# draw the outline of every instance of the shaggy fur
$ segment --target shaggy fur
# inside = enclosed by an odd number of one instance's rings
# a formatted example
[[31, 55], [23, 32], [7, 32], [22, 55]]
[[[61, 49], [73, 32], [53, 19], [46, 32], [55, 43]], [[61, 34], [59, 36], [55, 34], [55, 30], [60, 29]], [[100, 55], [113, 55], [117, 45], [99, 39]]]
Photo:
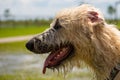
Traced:
[[[112, 69], [119, 63], [120, 63], [120, 33], [118, 29], [116, 29], [114, 25], [111, 25], [107, 24], [101, 12], [97, 9], [92, 6], [88, 5], [81, 5], [81, 6], [73, 8], [67, 9], [65, 9], [59, 12], [52, 23], [50, 28], [41, 34], [36, 36], [35, 38], [39, 39], [43, 43], [49, 45], [60, 45], [61, 43], [65, 44], [68, 42], [74, 45], [74, 50], [75, 48], [74, 54], [75, 55], [65, 60], [59, 67], [60, 68], [62, 64], [63, 66], [64, 64], [65, 68], [66, 71], [74, 67], [75, 66], [80, 67], [80, 63], [83, 62], [89, 66], [94, 72], [96, 76], [97, 80], [104, 80], [108, 78]], [[59, 22], [62, 27], [62, 28], [58, 30], [54, 29], [54, 26], [57, 20], [59, 20]], [[36, 49], [34, 52], [40, 52], [40, 51]], [[37, 43], [33, 44], [35, 45], [35, 46], [39, 44]], [[44, 39], [43, 37], [44, 34]]]

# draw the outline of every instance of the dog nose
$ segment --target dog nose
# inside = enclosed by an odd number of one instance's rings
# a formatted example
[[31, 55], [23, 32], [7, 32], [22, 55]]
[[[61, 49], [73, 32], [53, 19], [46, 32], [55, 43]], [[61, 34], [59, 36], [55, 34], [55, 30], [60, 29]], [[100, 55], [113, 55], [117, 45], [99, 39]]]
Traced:
[[26, 43], [26, 48], [31, 51], [34, 49], [34, 40], [30, 40], [30, 41]]

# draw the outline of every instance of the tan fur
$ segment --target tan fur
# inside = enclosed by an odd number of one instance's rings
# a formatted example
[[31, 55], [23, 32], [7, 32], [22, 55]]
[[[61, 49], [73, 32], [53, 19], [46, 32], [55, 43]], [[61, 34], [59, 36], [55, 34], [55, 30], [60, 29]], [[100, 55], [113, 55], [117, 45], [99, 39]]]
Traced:
[[[82, 61], [86, 63], [94, 72], [96, 76], [97, 80], [103, 80], [109, 77], [111, 70], [115, 67], [118, 62], [120, 62], [119, 58], [120, 54], [120, 33], [118, 29], [116, 29], [114, 25], [110, 25], [106, 23], [102, 14], [99, 10], [89, 5], [83, 5], [75, 8], [67, 9], [60, 11], [57, 15], [55, 19], [59, 19], [60, 23], [65, 29], [66, 30], [62, 30], [61, 28], [62, 34], [61, 32], [62, 37], [67, 39], [71, 41], [69, 42], [72, 42], [75, 48], [75, 55], [76, 56], [72, 57], [71, 62], [72, 65], [77, 66], [79, 67], [78, 63], [79, 63]], [[101, 20], [92, 23], [88, 17], [89, 16], [88, 12], [90, 11], [94, 11], [98, 13], [98, 16]], [[63, 65], [65, 63], [64, 61]]]
[[[97, 9], [92, 6], [88, 5], [81, 5], [81, 6], [73, 8], [67, 9], [65, 9], [59, 12], [55, 18], [49, 29], [31, 39], [26, 45], [26, 46], [29, 50], [34, 52], [37, 53], [47, 53], [56, 50], [55, 48], [57, 47], [58, 48], [62, 47], [61, 45], [65, 46], [66, 45], [72, 46], [74, 51], [72, 56], [66, 57], [67, 58], [63, 60], [65, 61], [61, 61], [60, 65], [56, 66], [58, 70], [64, 71], [65, 73], [70, 70], [75, 66], [76, 66], [79, 68], [80, 68], [80, 64], [83, 62], [90, 68], [92, 69], [97, 80], [107, 80], [107, 78], [109, 78], [111, 70], [115, 67], [116, 67], [119, 62], [120, 64], [120, 31], [113, 25], [107, 24], [101, 12]], [[46, 67], [46, 62], [45, 65], [43, 69], [43, 73], [45, 73], [47, 65]], [[119, 78], [119, 75], [117, 75], [117, 78]]]
[[116, 76], [114, 80], [120, 80], [120, 71]]

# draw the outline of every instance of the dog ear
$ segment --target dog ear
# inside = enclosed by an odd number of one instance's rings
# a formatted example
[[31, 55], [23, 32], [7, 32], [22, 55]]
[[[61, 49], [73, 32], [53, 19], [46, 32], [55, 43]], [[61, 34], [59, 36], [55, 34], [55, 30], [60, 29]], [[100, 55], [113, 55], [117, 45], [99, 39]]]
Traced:
[[95, 11], [88, 11], [88, 16], [87, 16], [89, 21], [88, 22], [89, 25], [92, 26], [91, 31], [93, 32], [97, 32], [101, 31], [104, 26], [105, 22], [103, 16], [97, 12]]
[[98, 23], [102, 21], [104, 20], [98, 16], [100, 15], [96, 12], [94, 11], [88, 11], [88, 17], [92, 23], [98, 22]]

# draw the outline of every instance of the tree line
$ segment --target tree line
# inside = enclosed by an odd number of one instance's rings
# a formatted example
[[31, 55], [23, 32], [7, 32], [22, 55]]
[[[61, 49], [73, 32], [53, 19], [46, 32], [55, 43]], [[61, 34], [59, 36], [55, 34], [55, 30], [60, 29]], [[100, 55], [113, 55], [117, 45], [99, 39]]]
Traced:
[[[16, 27], [21, 26], [23, 27], [24, 25], [25, 27], [32, 26], [40, 26], [49, 25], [51, 23], [52, 19], [53, 18], [47, 19], [36, 19], [22, 20], [16, 20], [14, 19], [14, 15], [11, 14], [10, 9], [5, 9], [2, 17], [5, 17], [4, 18], [3, 20], [0, 15], [0, 28], [1, 27], [15, 27], [18, 26]], [[115, 23], [119, 21], [120, 21], [118, 17], [118, 12], [119, 14], [118, 9], [119, 4], [120, 6], [120, 0], [117, 1], [113, 4], [115, 5], [109, 5], [107, 9], [108, 14], [110, 15], [110, 19], [106, 20], [109, 22], [115, 22]], [[86, 2], [82, 0], [80, 3], [79, 1], [80, 5], [86, 3]]]

